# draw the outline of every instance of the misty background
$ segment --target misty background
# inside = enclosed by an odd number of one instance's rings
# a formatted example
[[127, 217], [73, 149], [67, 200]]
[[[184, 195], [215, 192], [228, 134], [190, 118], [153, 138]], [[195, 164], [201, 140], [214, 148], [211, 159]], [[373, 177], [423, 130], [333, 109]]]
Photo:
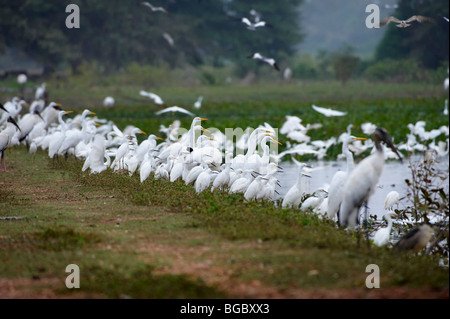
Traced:
[[[173, 84], [180, 85], [200, 84], [213, 85], [223, 84], [235, 79], [247, 85], [265, 78], [271, 80], [284, 77], [284, 72], [277, 73], [246, 57], [255, 52], [275, 58], [283, 71], [289, 68], [293, 79], [312, 80], [337, 79], [344, 83], [352, 78], [361, 77], [373, 80], [412, 81], [440, 81], [448, 66], [448, 38], [449, 24], [443, 18], [449, 15], [449, 3], [444, 0], [383, 1], [379, 0], [280, 0], [276, 1], [256, 0], [150, 0], [154, 6], [163, 6], [169, 13], [153, 12], [139, 1], [101, 0], [72, 0], [80, 9], [81, 29], [68, 29], [65, 25], [67, 3], [59, 1], [31, 0], [6, 1], [0, 0], [0, 76], [4, 80], [25, 72], [30, 78], [84, 76], [98, 80], [117, 75], [120, 82], [136, 81], [156, 86]], [[378, 29], [367, 29], [365, 6], [370, 3], [379, 4], [381, 19], [392, 15], [405, 19], [416, 14], [432, 17], [436, 22], [428, 24], [413, 23], [411, 27], [403, 29], [395, 27], [393, 23]], [[274, 28], [261, 28], [255, 31], [247, 30], [239, 20], [243, 17], [253, 18], [249, 13], [253, 9], [259, 13], [261, 19], [271, 24]]]

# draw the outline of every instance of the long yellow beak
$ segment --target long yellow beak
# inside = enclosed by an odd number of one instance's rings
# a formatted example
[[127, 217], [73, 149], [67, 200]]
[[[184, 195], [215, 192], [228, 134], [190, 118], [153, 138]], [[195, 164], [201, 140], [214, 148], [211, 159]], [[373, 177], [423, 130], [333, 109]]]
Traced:
[[368, 139], [367, 138], [359, 137], [354, 137], [355, 141], [356, 140], [364, 141]]
[[140, 130], [140, 133], [145, 134], [146, 134], [144, 131]]
[[165, 140], [163, 138], [156, 136], [154, 137], [159, 140]]
[[209, 119], [204, 118], [200, 118], [200, 120], [201, 120], [205, 121]]

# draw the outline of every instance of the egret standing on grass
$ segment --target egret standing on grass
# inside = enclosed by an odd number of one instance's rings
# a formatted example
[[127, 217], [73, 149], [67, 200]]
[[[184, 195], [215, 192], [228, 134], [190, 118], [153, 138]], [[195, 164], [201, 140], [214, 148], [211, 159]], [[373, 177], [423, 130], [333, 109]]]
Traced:
[[[384, 128], [377, 127], [373, 135], [373, 139], [376, 148], [375, 152], [360, 162], [350, 174], [345, 184], [343, 198], [340, 208], [339, 222], [342, 227], [346, 227], [355, 228], [359, 221], [359, 211], [362, 205], [366, 204], [366, 216], [367, 214], [367, 202], [374, 191], [381, 175], [385, 160], [383, 148], [380, 142], [384, 141], [397, 155], [402, 162], [402, 158], [393, 143], [391, 138], [388, 133]], [[366, 222], [367, 216], [364, 217]]]

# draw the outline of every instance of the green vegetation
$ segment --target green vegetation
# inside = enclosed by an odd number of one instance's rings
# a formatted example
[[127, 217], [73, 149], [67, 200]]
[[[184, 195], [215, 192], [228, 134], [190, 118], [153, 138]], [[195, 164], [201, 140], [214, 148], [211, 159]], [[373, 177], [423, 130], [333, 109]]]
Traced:
[[[381, 295], [394, 296], [399, 288], [414, 295], [417, 291], [421, 291], [424, 297], [441, 296], [448, 287], [448, 271], [439, 267], [435, 256], [399, 255], [392, 249], [372, 247], [369, 251], [363, 246], [358, 251], [353, 233], [338, 228], [334, 223], [297, 210], [276, 208], [271, 202], [245, 202], [241, 195], [230, 195], [224, 192], [207, 192], [197, 195], [192, 187], [150, 178], [140, 184], [138, 176], [120, 175], [109, 170], [94, 176], [81, 171], [82, 162], [72, 157], [58, 161], [49, 160], [46, 153], [40, 152], [31, 160], [24, 147], [8, 150], [9, 170], [1, 174], [2, 188], [0, 206], [1, 216], [20, 216], [25, 218], [16, 220], [1, 220], [3, 230], [0, 239], [0, 271], [3, 279], [34, 278], [28, 289], [37, 293], [44, 286], [58, 296], [69, 294], [74, 297], [93, 298], [99, 297], [166, 298], [217, 298], [243, 296], [264, 297], [264, 291], [270, 287], [281, 296], [307, 292], [315, 288], [323, 289], [324, 296], [338, 288], [345, 295], [353, 296], [364, 295], [365, 268], [367, 264], [376, 263], [382, 271], [382, 289], [378, 290]], [[65, 266], [70, 263], [79, 264], [81, 271], [81, 290], [71, 291], [64, 287]], [[261, 287], [260, 294], [233, 290], [232, 285], [257, 285]]]

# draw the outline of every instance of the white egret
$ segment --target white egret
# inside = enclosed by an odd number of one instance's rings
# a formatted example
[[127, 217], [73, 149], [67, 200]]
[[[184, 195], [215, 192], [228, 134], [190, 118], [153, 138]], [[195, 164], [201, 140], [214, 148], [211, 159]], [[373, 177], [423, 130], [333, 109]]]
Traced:
[[282, 203], [282, 208], [291, 208], [291, 207], [296, 209], [300, 205], [303, 194], [302, 185], [302, 176], [310, 176], [303, 173], [303, 168], [307, 165], [304, 163], [300, 163], [298, 166], [298, 174], [296, 182], [288, 191], [284, 197]]
[[335, 110], [328, 108], [320, 107], [313, 104], [312, 107], [314, 110], [326, 116], [327, 117], [339, 116], [343, 116], [347, 114], [347, 112], [344, 112]]
[[194, 104], [194, 108], [199, 109], [201, 108], [203, 99], [203, 96], [199, 96], [197, 100]]
[[35, 100], [38, 100], [44, 97], [45, 89], [46, 91], [46, 83], [44, 82], [36, 89], [35, 94]]
[[151, 92], [147, 92], [143, 90], [141, 90], [140, 93], [141, 96], [146, 96], [151, 99], [154, 103], [160, 105], [164, 104], [164, 102], [161, 97], [156, 94]]
[[320, 188], [316, 190], [315, 195], [309, 197], [301, 204], [300, 209], [303, 211], [309, 211], [307, 210], [315, 211], [321, 204], [324, 200], [328, 194], [328, 193], [324, 188]]
[[396, 191], [392, 191], [388, 193], [385, 199], [384, 205], [384, 209], [387, 210], [392, 210], [393, 206], [398, 204], [400, 200], [400, 194]]
[[391, 216], [395, 215], [395, 213], [391, 211], [385, 214], [384, 217], [388, 223], [387, 227], [378, 229], [374, 236], [373, 240], [375, 245], [380, 247], [385, 245], [389, 242], [391, 229], [392, 229], [393, 222], [392, 221]]
[[106, 107], [110, 107], [114, 106], [115, 102], [114, 98], [110, 96], [106, 96], [108, 97], [105, 97], [103, 101], [103, 105]]
[[251, 22], [248, 18], [244, 17], [240, 18], [237, 19], [237, 20], [245, 24], [248, 30], [254, 31], [258, 29], [256, 28], [267, 27], [272, 28], [273, 26], [265, 21], [259, 21]]
[[165, 113], [171, 112], [173, 114], [174, 112], [178, 112], [189, 115], [190, 116], [194, 116], [196, 115], [191, 112], [190, 112], [183, 108], [176, 106], [172, 106], [156, 112], [154, 113], [158, 115]]
[[62, 117], [66, 114], [68, 114], [72, 112], [73, 111], [60, 111], [58, 115], [58, 121], [60, 125], [60, 130], [53, 133], [50, 139], [48, 146], [48, 154], [50, 158], [53, 158], [57, 153], [59, 149], [64, 141], [65, 135], [68, 128], [68, 126]]

